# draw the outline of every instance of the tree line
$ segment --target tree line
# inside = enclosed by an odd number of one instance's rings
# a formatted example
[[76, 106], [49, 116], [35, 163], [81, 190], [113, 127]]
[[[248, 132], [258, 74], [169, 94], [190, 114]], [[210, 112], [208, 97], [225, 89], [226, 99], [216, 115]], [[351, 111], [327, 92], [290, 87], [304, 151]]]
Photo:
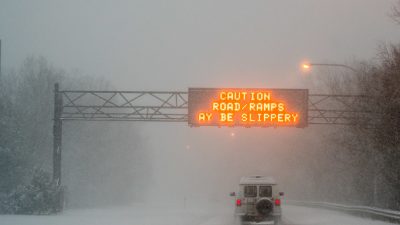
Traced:
[[[54, 83], [60, 83], [63, 89], [78, 90], [112, 90], [110, 83], [102, 79], [69, 73], [50, 65], [43, 57], [28, 57], [22, 64], [19, 69], [2, 73], [0, 80], [0, 213], [37, 214], [43, 214], [54, 213], [60, 188], [52, 182], [52, 136], [54, 105]], [[139, 133], [129, 124], [120, 125], [105, 123], [92, 124], [91, 123], [64, 123], [63, 139], [62, 178], [62, 186], [66, 186], [65, 195], [70, 207], [85, 207], [100, 204], [115, 204], [128, 203], [136, 199], [140, 199], [146, 183], [139, 180], [144, 173], [149, 171], [149, 166], [146, 162], [147, 157], [141, 142]]]
[[[349, 95], [362, 96], [349, 105], [349, 111], [353, 112], [350, 119], [351, 125], [346, 126], [312, 127], [310, 132], [301, 136], [303, 142], [307, 142], [304, 146], [295, 145], [302, 150], [294, 151], [287, 159], [291, 168], [286, 183], [292, 198], [310, 201], [319, 201], [376, 207], [396, 210], [400, 210], [400, 44], [381, 44], [373, 60], [367, 61], [357, 61], [351, 64], [352, 70], [336, 68], [321, 68], [311, 83], [311, 91], [336, 95]], [[392, 9], [391, 17], [400, 25], [400, 0]]]

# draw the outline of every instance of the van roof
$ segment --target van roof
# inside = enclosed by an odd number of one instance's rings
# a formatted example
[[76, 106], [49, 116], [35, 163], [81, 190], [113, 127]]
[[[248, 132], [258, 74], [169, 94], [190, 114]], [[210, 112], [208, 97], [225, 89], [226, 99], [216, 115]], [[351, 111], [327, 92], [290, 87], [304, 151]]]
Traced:
[[253, 175], [255, 176], [246, 176], [241, 178], [240, 180], [240, 184], [269, 184], [274, 185], [276, 184], [276, 180], [275, 182], [274, 178], [267, 176]]

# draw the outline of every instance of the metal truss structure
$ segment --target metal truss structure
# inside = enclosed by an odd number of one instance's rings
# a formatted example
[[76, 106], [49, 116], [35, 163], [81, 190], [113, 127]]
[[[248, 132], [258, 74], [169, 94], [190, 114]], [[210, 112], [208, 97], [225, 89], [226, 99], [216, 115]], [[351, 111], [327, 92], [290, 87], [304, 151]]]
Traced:
[[187, 113], [188, 105], [188, 96], [187, 92], [145, 91], [142, 92], [138, 91], [60, 91], [59, 93], [63, 99], [61, 120], [76, 120], [99, 121], [146, 121], [169, 122], [186, 122], [188, 117]]
[[[164, 91], [63, 91], [59, 91], [58, 94], [62, 100], [60, 119], [65, 120], [104, 121], [146, 121], [169, 122], [188, 122], [188, 92]], [[352, 106], [358, 102], [362, 96], [348, 95], [333, 95], [316, 94], [309, 95], [308, 118], [308, 124], [325, 124], [348, 125], [353, 124], [356, 119], [361, 115], [369, 112], [361, 111], [354, 111]]]
[[358, 105], [366, 100], [367, 96], [355, 95], [338, 95], [318, 94], [309, 95], [308, 108], [308, 124], [343, 125], [347, 125], [360, 124], [359, 121], [365, 121], [369, 117], [372, 112], [361, 109], [357, 110], [353, 109]]

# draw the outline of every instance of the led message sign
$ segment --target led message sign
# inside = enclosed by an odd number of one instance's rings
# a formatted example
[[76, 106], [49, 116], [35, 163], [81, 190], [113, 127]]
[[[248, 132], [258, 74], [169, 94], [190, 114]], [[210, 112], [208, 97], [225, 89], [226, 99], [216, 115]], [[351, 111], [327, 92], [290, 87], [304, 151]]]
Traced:
[[307, 127], [308, 98], [308, 89], [244, 89], [234, 88], [230, 89], [218, 88], [189, 88], [188, 101], [188, 124], [191, 126], [233, 126], [256, 127], [279, 127], [283, 126], [288, 127]]

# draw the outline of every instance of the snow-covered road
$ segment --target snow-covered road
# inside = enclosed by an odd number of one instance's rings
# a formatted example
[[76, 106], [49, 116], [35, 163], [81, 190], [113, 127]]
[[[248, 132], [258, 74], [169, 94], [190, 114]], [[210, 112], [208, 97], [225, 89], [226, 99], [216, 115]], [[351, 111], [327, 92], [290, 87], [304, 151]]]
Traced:
[[[152, 207], [134, 206], [129, 208], [92, 209], [80, 210], [67, 210], [60, 215], [44, 216], [0, 215], [0, 225], [230, 225], [234, 224], [234, 219], [232, 215], [231, 210], [223, 207], [211, 211], [190, 209], [186, 210], [180, 209], [172, 209], [164, 207]], [[328, 210], [286, 205], [284, 208], [284, 224], [287, 225], [389, 225], [389, 223], [352, 216], [344, 213]]]
[[363, 218], [357, 216], [353, 216], [345, 213], [324, 209], [320, 209], [304, 207], [296, 206], [288, 206], [288, 205], [284, 207], [284, 221], [285, 225], [388, 225], [393, 223], [390, 223]]

